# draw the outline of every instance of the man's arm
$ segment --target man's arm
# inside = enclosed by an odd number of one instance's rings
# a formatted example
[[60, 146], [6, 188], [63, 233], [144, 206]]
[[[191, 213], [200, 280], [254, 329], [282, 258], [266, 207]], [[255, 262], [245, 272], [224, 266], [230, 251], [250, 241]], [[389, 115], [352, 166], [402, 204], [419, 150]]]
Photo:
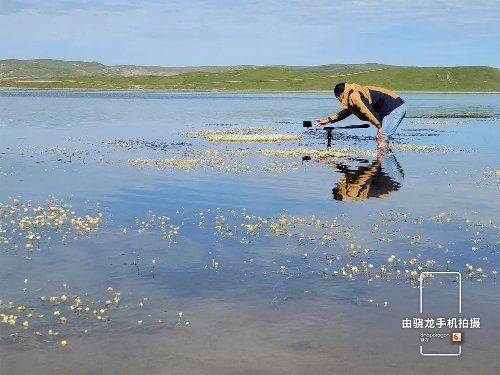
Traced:
[[349, 110], [345, 109], [344, 109], [339, 112], [329, 117], [331, 123], [340, 121], [348, 117], [352, 114]]
[[340, 121], [346, 118], [352, 114], [349, 110], [345, 109], [344, 109], [337, 113], [336, 113], [329, 117], [324, 119], [318, 119], [317, 118], [316, 123], [318, 126], [326, 124]]

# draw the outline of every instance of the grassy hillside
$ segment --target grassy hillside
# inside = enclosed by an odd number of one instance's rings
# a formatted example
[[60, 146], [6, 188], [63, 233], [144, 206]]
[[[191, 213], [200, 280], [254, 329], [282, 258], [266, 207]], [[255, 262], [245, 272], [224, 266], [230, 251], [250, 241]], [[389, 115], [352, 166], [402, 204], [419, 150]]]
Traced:
[[45, 78], [59, 76], [63, 77], [68, 76], [93, 76], [110, 74], [108, 67], [102, 64], [95, 62], [67, 61], [39, 59], [40, 60], [0, 60], [0, 79], [13, 78]]
[[252, 66], [204, 66], [182, 67], [139, 66], [133, 65], [123, 65], [109, 66], [95, 62], [67, 61], [46, 59], [24, 60], [15, 60], [0, 60], [0, 79], [15, 79], [46, 78], [63, 77], [98, 76], [133, 76], [152, 75], [167, 76], [197, 71], [212, 72], [221, 72], [231, 70], [248, 68]]
[[[360, 65], [331, 65], [312, 67], [287, 67], [283, 66], [261, 67], [226, 67], [220, 71], [211, 72], [197, 71], [172, 75], [127, 75], [114, 72], [104, 74], [50, 77], [49, 79], [20, 79], [16, 78], [0, 79], [0, 87], [55, 89], [79, 89], [118, 90], [122, 89], [133, 90], [205, 90], [234, 91], [300, 91], [331, 90], [335, 83], [345, 81], [371, 85], [378, 85], [400, 91], [475, 91], [484, 92], [491, 91], [500, 92], [500, 69], [488, 67], [399, 67], [374, 64], [362, 64]], [[199, 68], [189, 68], [194, 71]], [[96, 71], [100, 66], [95, 66]], [[111, 68], [106, 66], [104, 70]]]
[[334, 74], [349, 73], [369, 70], [385, 68], [394, 67], [394, 66], [380, 64], [374, 63], [368, 63], [364, 64], [334, 64], [315, 66], [293, 67], [289, 68], [295, 69], [299, 69], [306, 72], [315, 73]]
[[[131, 65], [121, 65], [109, 66], [95, 62], [69, 61], [45, 59], [25, 60], [0, 60], [0, 79], [19, 79], [69, 77], [100, 76], [143, 76], [147, 75], [168, 76], [196, 72], [206, 72], [211, 73], [222, 72], [254, 68], [256, 67], [251, 65], [237, 66], [200, 66], [178, 67], [145, 66]], [[330, 64], [332, 65], [313, 66], [287, 67], [291, 69], [300, 70], [304, 72], [334, 74], [345, 72], [351, 72], [360, 71], [377, 68], [387, 67], [387, 65], [375, 64]], [[287, 68], [286, 66], [278, 66], [276, 67]]]

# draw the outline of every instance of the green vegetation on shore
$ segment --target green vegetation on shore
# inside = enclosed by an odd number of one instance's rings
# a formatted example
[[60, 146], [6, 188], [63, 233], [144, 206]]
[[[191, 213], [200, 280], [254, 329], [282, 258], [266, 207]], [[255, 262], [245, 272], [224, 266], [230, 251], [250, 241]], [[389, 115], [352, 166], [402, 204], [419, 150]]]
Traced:
[[[47, 68], [28, 69], [28, 75], [20, 69], [13, 73], [13, 59], [8, 69], [0, 61], [0, 88], [49, 89], [114, 90], [149, 90], [236, 91], [316, 91], [331, 90], [335, 82], [347, 81], [370, 85], [377, 85], [401, 91], [500, 92], [500, 69], [489, 67], [400, 67], [375, 64], [345, 64], [305, 67], [270, 66], [266, 67], [243, 66], [235, 67], [194, 67], [184, 68], [132, 67], [109, 67], [96, 63], [66, 62], [56, 62], [52, 65], [49, 60], [44, 60]], [[72, 68], [62, 63], [73, 64]]]

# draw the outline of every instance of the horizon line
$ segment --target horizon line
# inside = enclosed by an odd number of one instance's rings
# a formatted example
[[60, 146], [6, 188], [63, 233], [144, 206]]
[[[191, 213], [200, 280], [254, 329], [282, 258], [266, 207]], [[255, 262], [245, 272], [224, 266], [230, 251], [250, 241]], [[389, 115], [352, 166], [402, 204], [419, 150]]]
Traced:
[[0, 62], [9, 61], [31, 62], [36, 61], [50, 61], [67, 62], [94, 63], [112, 67], [115, 66], [137, 66], [155, 68], [174, 68], [219, 67], [297, 67], [317, 67], [333, 65], [378, 65], [390, 67], [416, 67], [425, 68], [440, 67], [444, 68], [465, 67], [487, 67], [496, 69], [500, 69], [499, 67], [490, 65], [396, 65], [374, 62], [367, 62], [333, 63], [314, 65], [298, 65], [276, 64], [268, 64], [264, 65], [258, 64], [239, 64], [217, 65], [149, 65], [126, 63], [114, 64], [110, 64], [94, 60], [70, 60], [54, 58], [47, 58], [30, 58], [26, 59], [22, 58], [4, 58], [0, 59]]

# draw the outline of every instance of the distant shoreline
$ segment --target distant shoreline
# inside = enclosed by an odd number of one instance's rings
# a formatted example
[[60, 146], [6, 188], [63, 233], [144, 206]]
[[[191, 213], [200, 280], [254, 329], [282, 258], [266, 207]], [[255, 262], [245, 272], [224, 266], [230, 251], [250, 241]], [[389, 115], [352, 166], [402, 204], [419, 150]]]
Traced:
[[[62, 88], [33, 88], [11, 87], [0, 87], [0, 91], [50, 91], [71, 92], [114, 93], [112, 92], [121, 93], [142, 93], [140, 92], [149, 93], [201, 93], [224, 94], [269, 94], [290, 93], [294, 93], [298, 94], [302, 93], [306, 94], [311, 93], [332, 94], [334, 92], [327, 90], [304, 90], [300, 91], [272, 90], [191, 90], [187, 89], [171, 90], [145, 89], [96, 89]], [[393, 90], [399, 93], [422, 94], [500, 94], [500, 91], [429, 91], [401, 90]]]
[[0, 88], [16, 90], [52, 90], [82, 92], [127, 92], [196, 93], [220, 93], [267, 94], [288, 93], [297, 95], [311, 93], [317, 94], [332, 93], [334, 84], [338, 82], [355, 82], [361, 85], [380, 86], [402, 93], [473, 94], [485, 93], [492, 94], [500, 94], [500, 69], [486, 66], [427, 67], [405, 66], [396, 66], [372, 63], [364, 64], [331, 64], [316, 66], [261, 66], [245, 65], [241, 66], [193, 67], [108, 66], [94, 62], [47, 60], [0, 60]]

